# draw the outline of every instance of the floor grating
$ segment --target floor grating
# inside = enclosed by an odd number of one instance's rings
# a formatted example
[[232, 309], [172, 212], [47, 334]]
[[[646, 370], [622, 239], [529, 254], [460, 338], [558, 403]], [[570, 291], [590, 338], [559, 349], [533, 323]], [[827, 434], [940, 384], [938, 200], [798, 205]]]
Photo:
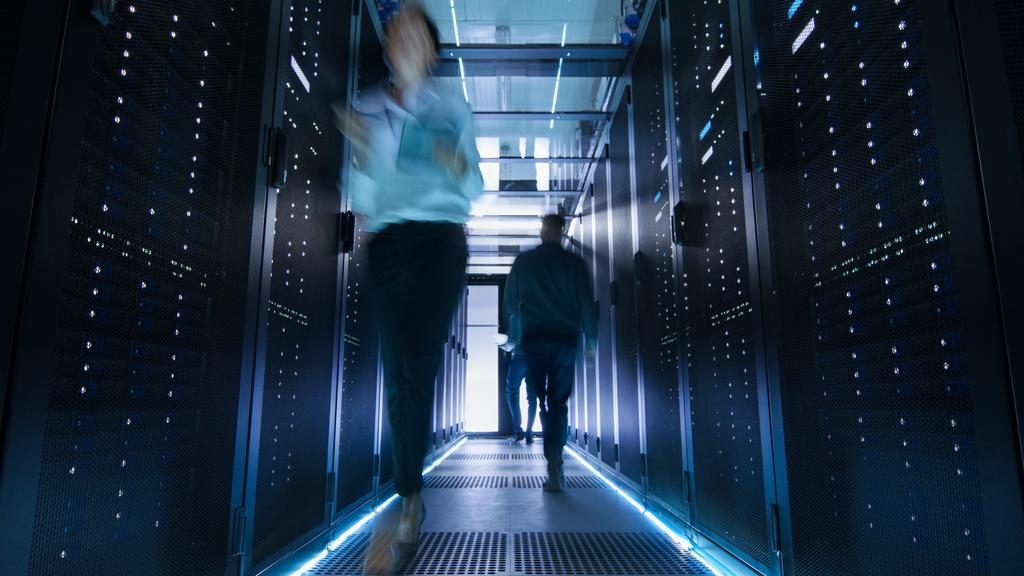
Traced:
[[[566, 475], [566, 486], [569, 488], [578, 488], [582, 489], [591, 488], [609, 488], [606, 484], [594, 477], [590, 476]], [[547, 477], [545, 476], [531, 475], [529, 476], [514, 476], [510, 478], [512, 488], [541, 488]]]
[[425, 489], [471, 489], [494, 488], [506, 488], [508, 484], [506, 476], [467, 476], [463, 475], [457, 476], [430, 475], [424, 478], [424, 483], [423, 485]]
[[513, 542], [513, 574], [531, 576], [549, 575], [568, 576], [683, 576], [712, 574], [695, 557], [683, 550], [666, 535], [659, 533], [631, 532], [527, 532], [515, 534]]
[[[395, 576], [486, 576], [507, 574], [508, 554], [508, 535], [500, 532], [428, 532], [423, 534], [415, 556], [401, 566]], [[306, 574], [312, 576], [349, 576], [362, 575], [367, 552], [371, 545], [370, 533], [357, 533]]]

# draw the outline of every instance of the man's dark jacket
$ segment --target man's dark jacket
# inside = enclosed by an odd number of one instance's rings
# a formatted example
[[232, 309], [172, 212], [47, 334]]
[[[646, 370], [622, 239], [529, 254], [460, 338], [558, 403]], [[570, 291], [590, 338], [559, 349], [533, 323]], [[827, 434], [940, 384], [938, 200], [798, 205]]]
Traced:
[[582, 328], [589, 344], [596, 340], [597, 330], [596, 308], [593, 298], [592, 281], [584, 262], [580, 257], [565, 250], [558, 244], [547, 243], [517, 256], [507, 280], [504, 296], [505, 313], [510, 340], [518, 344], [539, 340], [576, 340]]

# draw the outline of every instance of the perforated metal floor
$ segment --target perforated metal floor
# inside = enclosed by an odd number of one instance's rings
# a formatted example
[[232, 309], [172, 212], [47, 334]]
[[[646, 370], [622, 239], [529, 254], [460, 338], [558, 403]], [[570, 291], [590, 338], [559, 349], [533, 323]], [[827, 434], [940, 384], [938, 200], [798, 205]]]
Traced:
[[[416, 555], [401, 566], [397, 574], [415, 576], [682, 576], [712, 574], [701, 562], [659, 531], [595, 475], [568, 455], [565, 460], [567, 488], [562, 494], [546, 494], [540, 489], [546, 477], [546, 464], [539, 443], [529, 447], [522, 443], [470, 440], [425, 478], [424, 498], [428, 512]], [[349, 576], [362, 574], [367, 555], [376, 556], [376, 539], [371, 538], [373, 531], [386, 532], [396, 524], [400, 506], [390, 506], [375, 523], [362, 528], [307, 574], [321, 576]]]

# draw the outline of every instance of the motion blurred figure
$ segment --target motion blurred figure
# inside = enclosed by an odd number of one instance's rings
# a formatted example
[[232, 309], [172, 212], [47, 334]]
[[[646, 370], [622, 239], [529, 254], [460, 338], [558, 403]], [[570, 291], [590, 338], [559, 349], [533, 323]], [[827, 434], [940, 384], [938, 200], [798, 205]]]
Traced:
[[520, 403], [520, 394], [521, 386], [526, 376], [527, 367], [525, 355], [518, 348], [519, 332], [516, 319], [512, 317], [509, 321], [509, 341], [502, 348], [509, 353], [509, 363], [507, 371], [505, 395], [510, 412], [517, 442], [525, 438], [527, 444], [533, 444], [533, 429], [537, 412], [537, 395], [528, 381], [526, 386], [528, 411], [527, 420], [527, 426], [525, 434], [522, 425], [522, 417]]
[[517, 257], [507, 280], [504, 298], [505, 309], [509, 323], [518, 322], [518, 345], [527, 365], [526, 379], [528, 388], [532, 387], [539, 400], [541, 423], [544, 429], [544, 449], [548, 470], [548, 478], [543, 487], [547, 492], [558, 492], [565, 488], [562, 453], [567, 437], [567, 402], [572, 390], [581, 328], [585, 338], [585, 348], [588, 355], [592, 355], [596, 347], [597, 322], [590, 276], [582, 259], [562, 248], [561, 243], [565, 221], [560, 215], [547, 215], [542, 222], [540, 246]]
[[[469, 215], [471, 201], [481, 194], [483, 186], [471, 112], [461, 95], [442, 93], [430, 78], [440, 47], [438, 29], [419, 4], [408, 4], [385, 25], [384, 56], [392, 74], [389, 82], [361, 96], [356, 110], [336, 110], [336, 122], [356, 153], [349, 183], [353, 209], [366, 217], [365, 228], [376, 234], [369, 246], [369, 280], [379, 326], [389, 421], [393, 435], [393, 455], [396, 490], [402, 501], [401, 516], [394, 536], [397, 546], [388, 546], [396, 557], [414, 552], [426, 511], [421, 494], [423, 462], [429, 442], [435, 380], [453, 312], [464, 289], [468, 253], [464, 227]], [[367, 573], [386, 573], [396, 569], [394, 564], [367, 562]]]

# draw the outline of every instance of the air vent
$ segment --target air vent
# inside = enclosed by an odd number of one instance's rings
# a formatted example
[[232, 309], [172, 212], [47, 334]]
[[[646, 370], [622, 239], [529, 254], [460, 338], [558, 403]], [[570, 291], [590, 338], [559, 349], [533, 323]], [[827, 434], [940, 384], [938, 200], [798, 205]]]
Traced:
[[[566, 475], [566, 484], [568, 488], [584, 489], [587, 488], [607, 488], [608, 486], [593, 476]], [[512, 488], [541, 488], [546, 479], [546, 476], [514, 476], [510, 478]]]
[[506, 488], [508, 484], [508, 479], [503, 476], [468, 476], [464, 475], [452, 476], [438, 476], [432, 475], [424, 478], [424, 488], [429, 489], [469, 489], [492, 488]]
[[448, 460], [469, 460], [473, 461], [488, 460], [507, 460], [509, 455], [500, 453], [457, 453], [450, 456]]
[[[411, 576], [439, 576], [460, 575], [487, 576], [507, 573], [508, 551], [508, 535], [496, 532], [423, 532], [416, 555], [402, 565], [396, 574]], [[353, 576], [362, 575], [367, 552], [371, 538], [369, 533], [359, 533], [352, 537], [306, 574], [328, 576]]]
[[526, 532], [514, 535], [514, 574], [539, 575], [590, 576], [598, 574], [605, 576], [675, 576], [708, 575], [712, 573], [690, 554], [684, 551], [668, 537], [660, 533], [627, 532], [623, 533]]

